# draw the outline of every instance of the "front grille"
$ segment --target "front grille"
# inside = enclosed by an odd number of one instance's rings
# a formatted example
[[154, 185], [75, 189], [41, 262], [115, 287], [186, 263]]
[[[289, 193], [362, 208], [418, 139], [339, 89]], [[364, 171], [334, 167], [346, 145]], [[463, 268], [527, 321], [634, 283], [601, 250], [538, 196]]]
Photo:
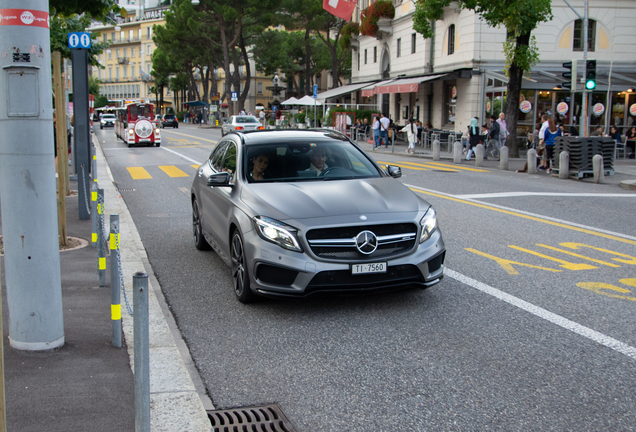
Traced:
[[266, 405], [266, 406], [207, 411], [208, 417], [210, 419], [214, 432], [255, 432], [260, 431], [283, 432], [297, 432], [292, 424], [286, 417], [278, 405], [279, 404]]
[[[417, 239], [417, 225], [410, 223], [395, 224], [351, 226], [310, 230], [306, 236], [313, 253], [320, 258], [347, 261], [363, 260], [385, 258], [408, 252], [415, 246]], [[361, 231], [370, 231], [376, 235], [378, 240], [377, 250], [370, 254], [363, 254], [357, 249], [355, 238]]]
[[420, 270], [414, 265], [401, 265], [397, 266], [389, 266], [386, 273], [380, 273], [353, 275], [350, 270], [327, 271], [318, 273], [311, 281], [305, 290], [305, 295], [322, 291], [348, 291], [352, 292], [359, 291], [389, 289], [405, 286], [414, 285], [420, 285], [425, 282]]

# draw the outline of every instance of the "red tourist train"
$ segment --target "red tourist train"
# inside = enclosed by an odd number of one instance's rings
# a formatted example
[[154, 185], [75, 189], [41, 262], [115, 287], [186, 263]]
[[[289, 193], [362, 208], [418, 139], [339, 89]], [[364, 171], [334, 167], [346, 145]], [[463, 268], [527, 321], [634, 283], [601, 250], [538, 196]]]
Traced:
[[115, 130], [116, 135], [131, 147], [137, 144], [142, 144], [160, 146], [161, 142], [160, 130], [156, 126], [153, 119], [153, 105], [149, 103], [127, 103], [125, 106], [116, 110]]

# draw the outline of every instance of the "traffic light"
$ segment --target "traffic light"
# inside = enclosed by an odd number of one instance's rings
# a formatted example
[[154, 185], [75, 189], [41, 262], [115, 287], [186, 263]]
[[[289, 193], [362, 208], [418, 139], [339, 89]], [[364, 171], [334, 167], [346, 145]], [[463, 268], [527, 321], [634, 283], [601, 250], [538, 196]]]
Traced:
[[592, 90], [596, 88], [596, 60], [587, 60], [586, 64], [585, 87], [588, 90]]
[[562, 82], [562, 88], [567, 89], [572, 89], [576, 90], [577, 72], [577, 60], [573, 60], [570, 62], [566, 62], [562, 64], [563, 67], [572, 71], [568, 72], [565, 72], [561, 74], [565, 78], [570, 78], [569, 82]]

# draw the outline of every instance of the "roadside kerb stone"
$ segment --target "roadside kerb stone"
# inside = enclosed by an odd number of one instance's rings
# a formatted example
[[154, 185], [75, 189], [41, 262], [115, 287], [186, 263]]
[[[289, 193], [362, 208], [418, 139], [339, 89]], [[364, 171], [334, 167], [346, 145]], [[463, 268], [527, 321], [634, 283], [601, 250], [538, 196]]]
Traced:
[[[171, 331], [165, 320], [154, 289], [149, 283], [149, 299], [150, 378], [151, 428], [153, 432], [210, 431], [212, 427], [200, 397], [178, 349]], [[97, 157], [97, 177], [101, 180], [99, 186], [104, 189], [104, 206], [107, 220], [110, 214], [120, 214], [120, 244], [121, 262], [126, 295], [132, 307], [132, 275], [136, 272], [145, 270], [143, 259], [147, 260], [147, 255], [132, 218], [123, 199], [115, 188], [113, 178], [98, 141], [93, 134]], [[122, 294], [122, 326], [132, 369], [134, 364], [133, 318], [127, 312]]]

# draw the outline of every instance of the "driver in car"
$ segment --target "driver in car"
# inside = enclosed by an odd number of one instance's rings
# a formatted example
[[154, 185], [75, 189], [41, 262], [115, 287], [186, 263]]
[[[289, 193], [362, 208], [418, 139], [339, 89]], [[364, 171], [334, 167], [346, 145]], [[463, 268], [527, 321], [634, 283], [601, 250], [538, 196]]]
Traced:
[[311, 172], [315, 172], [316, 176], [320, 175], [324, 171], [330, 167], [326, 164], [327, 155], [325, 149], [320, 147], [316, 147], [311, 150], [309, 155], [311, 163], [309, 168], [304, 171]]

